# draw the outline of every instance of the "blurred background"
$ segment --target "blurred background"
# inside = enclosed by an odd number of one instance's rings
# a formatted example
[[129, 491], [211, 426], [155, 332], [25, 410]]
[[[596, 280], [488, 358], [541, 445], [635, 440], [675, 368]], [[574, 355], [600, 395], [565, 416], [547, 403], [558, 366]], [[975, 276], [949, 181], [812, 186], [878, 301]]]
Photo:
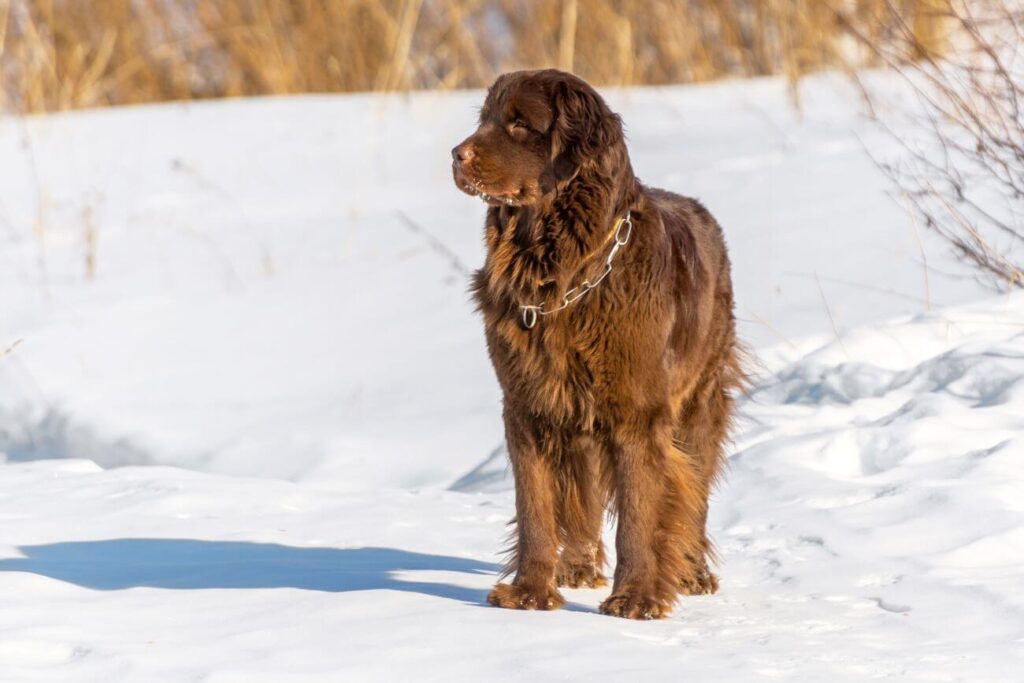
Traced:
[[662, 85], [781, 74], [790, 79], [825, 68], [852, 69], [883, 64], [877, 50], [894, 50], [907, 59], [943, 52], [947, 41], [946, 0], [453, 0], [30, 0], [6, 0], [0, 7], [0, 56], [3, 79], [3, 107], [11, 111], [30, 112], [191, 99], [274, 94], [481, 88], [505, 70], [553, 66], [574, 72], [598, 86]]

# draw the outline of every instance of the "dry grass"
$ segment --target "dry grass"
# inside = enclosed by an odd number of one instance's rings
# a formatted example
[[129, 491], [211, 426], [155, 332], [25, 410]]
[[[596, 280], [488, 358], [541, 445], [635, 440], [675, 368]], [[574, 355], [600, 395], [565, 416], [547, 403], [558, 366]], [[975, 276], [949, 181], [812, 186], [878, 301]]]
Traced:
[[[883, 42], [895, 29], [885, 0], [293, 0], [0, 0], [0, 106], [12, 111], [29, 112], [183, 99], [267, 94], [482, 87], [503, 70], [551, 66], [572, 70], [599, 85], [658, 84], [704, 81], [726, 77], [784, 74], [792, 80], [822, 68], [870, 65], [876, 56], [849, 37], [850, 30]], [[900, 0], [900, 15], [922, 44], [937, 50], [943, 39], [935, 8], [946, 0]]]

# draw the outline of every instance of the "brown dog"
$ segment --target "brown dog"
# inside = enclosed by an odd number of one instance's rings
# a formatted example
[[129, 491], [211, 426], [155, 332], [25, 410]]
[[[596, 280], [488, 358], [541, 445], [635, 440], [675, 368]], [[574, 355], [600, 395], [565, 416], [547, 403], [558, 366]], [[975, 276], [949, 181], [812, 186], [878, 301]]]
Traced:
[[487, 600], [506, 608], [556, 609], [565, 603], [556, 586], [604, 586], [602, 537], [603, 511], [610, 503], [618, 518], [613, 594], [600, 605], [603, 613], [632, 618], [666, 617], [680, 594], [714, 593], [718, 583], [707, 567], [713, 551], [704, 531], [709, 492], [724, 463], [724, 446], [733, 413], [733, 394], [745, 381], [735, 332], [730, 267], [720, 226], [698, 201], [641, 185], [632, 172], [620, 120], [588, 84], [569, 73], [547, 70], [504, 74], [488, 91], [477, 132], [453, 149], [453, 173], [458, 188], [487, 202], [485, 265], [475, 274], [474, 292], [484, 317], [489, 352], [504, 394], [504, 422], [516, 489], [516, 532], [506, 575], [516, 572], [512, 584], [498, 583]]

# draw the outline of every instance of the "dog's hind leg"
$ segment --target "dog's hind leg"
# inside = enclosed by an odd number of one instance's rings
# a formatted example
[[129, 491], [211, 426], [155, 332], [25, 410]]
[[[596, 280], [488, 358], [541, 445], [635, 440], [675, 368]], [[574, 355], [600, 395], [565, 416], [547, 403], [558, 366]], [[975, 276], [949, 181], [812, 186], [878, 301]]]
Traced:
[[687, 564], [680, 576], [680, 592], [686, 595], [714, 594], [718, 589], [718, 579], [711, 571], [709, 565], [714, 562], [714, 550], [706, 531], [709, 494], [726, 463], [725, 449], [734, 414], [733, 391], [742, 387], [743, 380], [734, 352], [724, 366], [704, 382], [690, 399], [682, 412], [679, 429], [679, 440], [695, 472], [697, 480], [704, 493], [699, 499], [699, 552], [687, 552]]

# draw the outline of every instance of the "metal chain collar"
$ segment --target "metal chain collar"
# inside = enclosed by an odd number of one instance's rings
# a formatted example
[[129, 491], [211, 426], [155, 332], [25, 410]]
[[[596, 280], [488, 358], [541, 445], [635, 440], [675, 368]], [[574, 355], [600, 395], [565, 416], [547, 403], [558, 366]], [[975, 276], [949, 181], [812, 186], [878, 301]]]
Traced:
[[614, 242], [604, 264], [604, 269], [593, 281], [586, 279], [581, 283], [566, 292], [560, 304], [556, 307], [549, 310], [544, 310], [544, 303], [533, 305], [519, 305], [522, 312], [522, 321], [526, 329], [532, 329], [536, 324], [539, 316], [546, 316], [563, 310], [584, 296], [599, 285], [609, 274], [613, 267], [613, 261], [619, 251], [630, 239], [633, 227], [629, 209], [618, 222], [613, 232]]

